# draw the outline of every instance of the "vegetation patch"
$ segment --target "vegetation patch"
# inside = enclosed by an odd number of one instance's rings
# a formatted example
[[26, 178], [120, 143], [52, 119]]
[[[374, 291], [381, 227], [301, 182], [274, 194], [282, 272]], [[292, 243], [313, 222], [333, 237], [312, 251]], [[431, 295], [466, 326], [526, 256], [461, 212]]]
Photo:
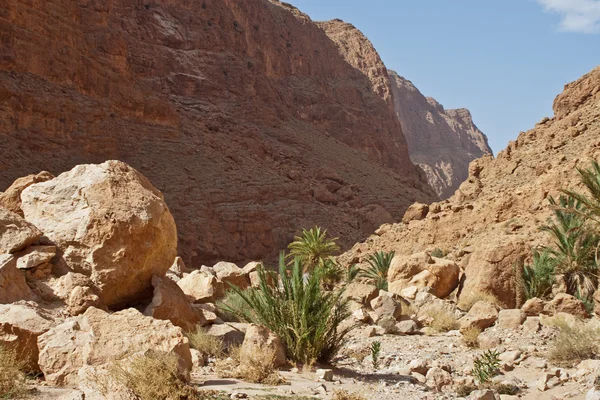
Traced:
[[224, 347], [223, 341], [217, 337], [209, 335], [204, 328], [198, 327], [196, 331], [190, 332], [187, 334], [190, 344], [191, 348], [198, 350], [200, 353], [217, 358], [222, 356]]
[[14, 351], [11, 349], [4, 346], [0, 345], [0, 399], [8, 399], [15, 398], [21, 395], [25, 392], [25, 375], [21, 370], [22, 364], [18, 359]]

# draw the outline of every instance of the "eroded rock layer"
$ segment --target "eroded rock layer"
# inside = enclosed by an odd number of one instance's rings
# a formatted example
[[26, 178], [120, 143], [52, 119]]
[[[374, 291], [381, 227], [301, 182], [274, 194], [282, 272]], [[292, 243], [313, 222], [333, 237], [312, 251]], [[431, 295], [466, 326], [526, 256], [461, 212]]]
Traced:
[[434, 196], [418, 169], [410, 161], [401, 128], [385, 100], [371, 89], [369, 78], [346, 62], [328, 36], [306, 16], [282, 3], [263, 0], [142, 1], [126, 0], [73, 2], [62, 0], [35, 1], [5, 0], [0, 5], [0, 190], [6, 189], [16, 178], [46, 170], [56, 175], [77, 165], [116, 159], [125, 161], [145, 175], [162, 191], [178, 225], [180, 253], [192, 268], [217, 259], [236, 261], [274, 256], [300, 228], [318, 224], [328, 227], [331, 233], [343, 237], [346, 245], [360, 239], [382, 223], [399, 219], [412, 201], [430, 202]]

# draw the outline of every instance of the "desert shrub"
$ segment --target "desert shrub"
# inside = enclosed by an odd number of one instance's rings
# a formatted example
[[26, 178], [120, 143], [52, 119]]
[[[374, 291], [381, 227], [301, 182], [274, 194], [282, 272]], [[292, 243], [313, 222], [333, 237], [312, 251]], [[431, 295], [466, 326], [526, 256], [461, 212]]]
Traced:
[[439, 248], [436, 248], [430, 253], [431, 257], [439, 258], [443, 258], [448, 254]]
[[333, 395], [332, 400], [367, 400], [362, 396], [361, 395], [341, 389], [339, 390], [335, 390]]
[[278, 374], [274, 366], [275, 355], [275, 351], [263, 351], [254, 353], [251, 357], [240, 358], [239, 347], [234, 347], [230, 349], [229, 358], [218, 360], [215, 366], [218, 375], [223, 378], [231, 378], [240, 379], [247, 382], [269, 385], [278, 385], [286, 383], [284, 378]]
[[25, 376], [21, 369], [23, 365], [18, 359], [13, 349], [0, 345], [0, 399], [9, 399], [17, 397], [24, 393], [25, 389]]
[[337, 238], [331, 239], [327, 237], [327, 231], [317, 226], [307, 231], [304, 228], [301, 236], [296, 236], [293, 242], [288, 245], [289, 253], [287, 257], [291, 266], [297, 259], [306, 271], [310, 271], [317, 266], [321, 264], [325, 260], [334, 255], [340, 249], [336, 242]]
[[554, 208], [554, 220], [541, 228], [544, 231], [549, 232], [553, 236], [554, 247], [546, 249], [552, 256], [552, 261], [555, 267], [555, 272], [564, 276], [567, 286], [568, 293], [574, 295], [578, 293], [585, 298], [591, 298], [596, 288], [598, 268], [596, 261], [596, 251], [600, 238], [587, 222], [583, 204], [572, 197], [560, 196], [558, 201], [552, 198], [548, 199]]
[[309, 273], [305, 275], [301, 258], [296, 258], [290, 272], [286, 266], [284, 253], [281, 254], [279, 266], [281, 283], [278, 287], [269, 286], [265, 270], [259, 270], [260, 289], [246, 294], [237, 288], [233, 287], [249, 306], [239, 310], [230, 310], [246, 321], [265, 326], [278, 335], [286, 348], [288, 359], [302, 363], [317, 361], [327, 362], [336, 354], [352, 327], [338, 329], [340, 325], [350, 314], [347, 300], [342, 299], [343, 289], [328, 292], [322, 288], [322, 267], [318, 265]]
[[372, 365], [374, 370], [377, 371], [379, 368], [379, 359], [381, 348], [381, 343], [380, 341], [376, 341], [372, 343], [371, 344], [370, 349], [372, 360]]
[[201, 353], [210, 356], [219, 358], [218, 357], [222, 356], [224, 347], [223, 341], [219, 338], [209, 335], [204, 328], [198, 327], [196, 330], [187, 334], [191, 347], [197, 350]]
[[598, 343], [598, 338], [600, 334], [600, 329], [589, 323], [574, 321], [568, 321], [560, 317], [554, 317], [550, 324], [557, 329], [557, 333], [550, 344], [549, 357], [554, 362], [570, 364], [581, 360], [597, 358], [600, 354], [600, 343]]
[[493, 295], [485, 292], [475, 291], [474, 292], [462, 293], [459, 298], [458, 304], [458, 308], [462, 310], [467, 312], [471, 309], [473, 305], [479, 301], [483, 301], [498, 305], [500, 305], [500, 301]]
[[556, 263], [554, 258], [548, 249], [535, 249], [533, 252], [533, 261], [531, 265], [527, 265], [523, 267], [522, 276], [523, 291], [527, 300], [536, 297], [542, 299], [546, 298], [551, 292], [552, 286], [555, 282], [555, 275]]
[[394, 252], [386, 252], [380, 251], [369, 256], [367, 260], [369, 267], [361, 272], [360, 275], [365, 278], [372, 284], [381, 290], [388, 290], [388, 284], [387, 277], [391, 262], [395, 254]]
[[467, 384], [462, 384], [456, 387], [456, 394], [460, 397], [467, 397], [474, 391], [478, 390], [480, 388], [476, 385], [471, 383], [465, 383]]
[[178, 371], [178, 359], [175, 355], [159, 352], [149, 351], [144, 355], [135, 357], [129, 360], [112, 364], [109, 368], [104, 382], [96, 381], [97, 389], [105, 396], [111, 393], [112, 384], [116, 383], [125, 388], [136, 398], [140, 400], [198, 400], [200, 396], [193, 387], [188, 386]]
[[481, 332], [480, 328], [474, 327], [469, 327], [461, 332], [462, 334], [462, 338], [465, 345], [471, 348], [476, 348], [479, 346], [478, 342], [478, 338]]
[[474, 365], [472, 373], [476, 380], [481, 384], [486, 384], [490, 382], [492, 378], [498, 374], [498, 369], [500, 364], [499, 355], [497, 351], [488, 350], [484, 352], [474, 360]]
[[440, 304], [435, 303], [423, 307], [419, 312], [419, 316], [425, 317], [431, 321], [427, 323], [429, 327], [438, 332], [444, 332], [459, 329], [460, 325], [454, 314]]

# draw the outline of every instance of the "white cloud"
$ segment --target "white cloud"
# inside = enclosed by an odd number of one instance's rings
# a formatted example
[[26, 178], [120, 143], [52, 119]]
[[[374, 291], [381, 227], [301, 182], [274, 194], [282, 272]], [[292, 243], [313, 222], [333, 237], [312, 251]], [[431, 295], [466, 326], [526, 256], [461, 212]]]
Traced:
[[539, 4], [543, 6], [546, 11], [560, 14], [562, 18], [560, 25], [561, 30], [569, 32], [590, 33], [600, 33], [600, 0], [536, 0]]

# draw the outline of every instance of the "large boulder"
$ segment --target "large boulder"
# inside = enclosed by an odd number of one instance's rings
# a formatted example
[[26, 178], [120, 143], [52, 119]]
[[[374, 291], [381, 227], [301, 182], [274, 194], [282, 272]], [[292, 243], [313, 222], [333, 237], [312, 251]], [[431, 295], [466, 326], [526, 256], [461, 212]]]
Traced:
[[393, 296], [385, 292], [381, 292], [381, 294], [370, 302], [371, 307], [377, 317], [376, 320], [379, 320], [385, 318], [391, 318], [397, 320], [401, 317], [402, 313], [402, 306], [400, 302], [396, 300]]
[[251, 359], [258, 353], [272, 352], [274, 356], [273, 365], [277, 368], [286, 365], [286, 354], [285, 349], [279, 337], [267, 328], [259, 325], [251, 324], [247, 328], [244, 340], [240, 349], [240, 359], [243, 364], [243, 359]]
[[474, 304], [466, 315], [459, 320], [461, 330], [469, 329], [467, 328], [475, 327], [482, 331], [492, 326], [498, 319], [499, 314], [496, 306], [491, 303], [484, 301], [479, 301]]
[[544, 310], [546, 312], [554, 315], [558, 313], [565, 313], [573, 315], [580, 318], [585, 318], [590, 317], [583, 302], [575, 297], [571, 295], [564, 293], [558, 293], [546, 306]]
[[216, 275], [218, 280], [222, 282], [225, 290], [229, 289], [231, 285], [238, 286], [241, 290], [247, 288], [250, 284], [248, 276], [245, 272], [234, 263], [226, 262], [219, 262], [212, 267]]
[[224, 288], [222, 283], [215, 276], [208, 272], [195, 270], [177, 282], [177, 284], [193, 303], [213, 303], [224, 295]]
[[177, 234], [174, 220], [160, 192], [141, 174], [126, 164], [118, 161], [108, 161], [98, 165], [79, 165], [51, 180], [29, 186], [21, 194], [23, 212], [26, 219], [40, 229], [46, 237], [58, 247], [62, 254], [62, 260], [70, 270], [90, 277], [102, 301], [108, 306], [118, 307], [138, 300], [149, 293], [152, 275], [162, 276], [169, 269], [177, 251]]
[[375, 286], [368, 284], [357, 282], [353, 282], [346, 286], [343, 296], [346, 299], [352, 300], [363, 305], [369, 305], [372, 300], [378, 296], [379, 290]]
[[0, 206], [5, 208], [23, 217], [23, 213], [21, 209], [21, 195], [22, 191], [33, 184], [50, 180], [54, 178], [52, 174], [46, 171], [43, 171], [37, 174], [33, 174], [19, 178], [13, 182], [14, 183], [2, 193], [0, 193]]
[[151, 280], [154, 287], [154, 295], [152, 301], [143, 314], [158, 319], [171, 321], [174, 325], [178, 326], [187, 331], [194, 329], [198, 325], [203, 326], [207, 324], [203, 313], [199, 310], [192, 306], [187, 296], [177, 284], [168, 278], [161, 278], [156, 276]]
[[21, 300], [31, 300], [36, 299], [31, 289], [27, 284], [24, 273], [17, 268], [17, 260], [13, 255], [7, 254], [0, 254], [0, 304], [12, 303]]
[[394, 257], [388, 272], [389, 291], [401, 295], [404, 290], [409, 287], [422, 288], [428, 287], [431, 288], [430, 292], [437, 297], [444, 298], [451, 294], [458, 287], [461, 270], [459, 266], [452, 260], [431, 257], [428, 253], [417, 253], [407, 257]]
[[508, 308], [515, 308], [516, 304], [516, 291], [514, 275], [514, 269], [517, 264], [522, 262], [526, 255], [530, 253], [530, 249], [522, 241], [510, 240], [506, 239], [498, 242], [491, 241], [479, 243], [476, 247], [474, 252], [470, 256], [465, 272], [465, 282], [461, 293], [489, 293], [493, 295]]
[[38, 337], [52, 328], [55, 323], [54, 319], [49, 313], [42, 309], [35, 302], [19, 302], [14, 304], [4, 305], [0, 305], [0, 345], [8, 346], [14, 349], [19, 359], [24, 363], [24, 367], [27, 372], [41, 372], [38, 366], [38, 357], [39, 353], [37, 341]]
[[38, 337], [39, 357], [39, 365], [47, 382], [53, 385], [68, 385], [77, 383], [77, 372], [85, 366], [99, 366], [106, 365], [133, 355], [143, 354], [150, 349], [176, 355], [179, 360], [180, 371], [188, 377], [192, 367], [191, 355], [188, 340], [181, 329], [172, 325], [169, 321], [164, 321], [145, 316], [135, 309], [126, 309], [113, 314], [91, 307], [83, 315], [72, 317]]
[[521, 308], [527, 316], [538, 316], [544, 312], [544, 310], [547, 306], [547, 302], [541, 299], [536, 297], [529, 299], [525, 302]]
[[422, 220], [426, 218], [429, 212], [429, 206], [426, 204], [418, 203], [414, 203], [408, 208], [403, 217], [402, 220], [405, 224], [415, 220]]
[[25, 220], [20, 216], [0, 206], [0, 254], [5, 253], [14, 253], [23, 249], [37, 241], [43, 233], [33, 225]]

